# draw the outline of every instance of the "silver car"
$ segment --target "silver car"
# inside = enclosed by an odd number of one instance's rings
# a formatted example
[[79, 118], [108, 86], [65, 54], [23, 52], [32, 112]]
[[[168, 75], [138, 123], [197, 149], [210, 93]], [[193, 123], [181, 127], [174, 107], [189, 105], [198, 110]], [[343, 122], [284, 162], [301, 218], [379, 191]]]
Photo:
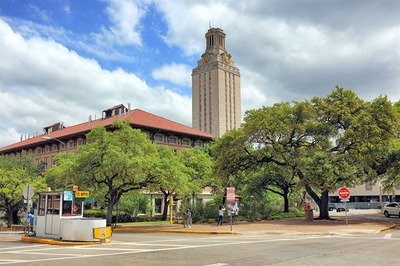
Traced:
[[388, 203], [383, 209], [385, 217], [390, 217], [392, 215], [399, 216], [400, 218], [400, 204], [396, 202], [390, 202], [392, 203]]

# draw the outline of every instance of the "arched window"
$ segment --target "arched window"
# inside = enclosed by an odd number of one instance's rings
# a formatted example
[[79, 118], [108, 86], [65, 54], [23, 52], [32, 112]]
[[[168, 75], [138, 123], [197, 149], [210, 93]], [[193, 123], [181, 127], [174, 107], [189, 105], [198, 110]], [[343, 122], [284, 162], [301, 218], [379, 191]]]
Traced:
[[69, 140], [67, 144], [67, 148], [71, 148], [75, 147], [75, 141], [73, 140]]
[[163, 134], [158, 133], [154, 135], [154, 141], [157, 142], [163, 142]]
[[194, 142], [194, 146], [198, 147], [203, 146], [203, 141], [201, 140], [197, 140]]
[[168, 143], [171, 144], [177, 144], [177, 142], [178, 138], [174, 136], [169, 136], [168, 139]]
[[183, 138], [182, 141], [182, 145], [187, 146], [191, 145], [190, 144], [190, 138]]

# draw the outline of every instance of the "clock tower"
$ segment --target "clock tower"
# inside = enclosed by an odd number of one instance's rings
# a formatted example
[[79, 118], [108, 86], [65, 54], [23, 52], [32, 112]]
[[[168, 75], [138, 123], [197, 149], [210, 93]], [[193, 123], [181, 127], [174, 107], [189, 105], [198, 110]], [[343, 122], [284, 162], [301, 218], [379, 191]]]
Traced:
[[205, 36], [206, 40], [206, 49], [198, 63], [197, 67], [192, 71], [192, 127], [203, 131], [209, 133], [214, 137], [222, 136], [225, 132], [239, 127], [241, 122], [241, 105], [240, 82], [240, 73], [239, 69], [235, 67], [231, 56], [225, 48], [225, 34], [222, 29], [216, 28], [210, 28]]

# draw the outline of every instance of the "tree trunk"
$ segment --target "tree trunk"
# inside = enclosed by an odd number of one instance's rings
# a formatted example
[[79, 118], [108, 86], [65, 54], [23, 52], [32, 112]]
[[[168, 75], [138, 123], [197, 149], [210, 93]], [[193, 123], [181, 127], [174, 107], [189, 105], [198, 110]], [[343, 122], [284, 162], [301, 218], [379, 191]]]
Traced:
[[287, 212], [285, 213], [289, 212], [289, 191], [288, 189], [284, 189], [283, 191], [284, 205], [284, 212]]
[[12, 209], [8, 208], [7, 213], [7, 227], [9, 228], [11, 227], [13, 223], [12, 224], [13, 218], [13, 214]]
[[107, 205], [107, 213], [106, 220], [107, 226], [111, 226], [112, 224], [113, 209], [116, 204], [117, 204], [119, 200], [121, 195], [120, 195], [116, 192], [114, 191], [110, 193], [110, 197], [108, 202]]
[[13, 208], [12, 213], [12, 220], [13, 224], [19, 224], [20, 222], [20, 220], [18, 216], [18, 208]]
[[330, 219], [329, 215], [328, 204], [329, 195], [329, 191], [325, 190], [327, 191], [323, 191], [321, 195], [321, 200], [319, 205], [320, 211], [319, 219], [321, 220], [324, 219]]
[[317, 204], [320, 210], [319, 218], [317, 219], [324, 220], [328, 220], [330, 219], [329, 214], [329, 212], [327, 208], [329, 192], [327, 190], [322, 192], [321, 197], [320, 197], [314, 192], [310, 186], [306, 184], [305, 187], [307, 192], [313, 199]]
[[164, 193], [164, 205], [162, 218], [163, 220], [167, 220], [167, 214], [169, 205], [169, 201], [170, 195], [168, 193]]
[[112, 224], [112, 214], [114, 205], [113, 201], [114, 201], [112, 197], [111, 198], [107, 205], [107, 211], [106, 222], [107, 226], [111, 226]]

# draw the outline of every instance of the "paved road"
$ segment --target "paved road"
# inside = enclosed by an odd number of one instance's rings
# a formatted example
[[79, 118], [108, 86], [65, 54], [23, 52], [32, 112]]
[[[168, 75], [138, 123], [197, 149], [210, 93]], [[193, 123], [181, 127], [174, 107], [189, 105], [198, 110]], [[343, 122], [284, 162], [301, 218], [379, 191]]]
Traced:
[[226, 236], [155, 233], [119, 233], [114, 235], [112, 243], [103, 245], [80, 246], [72, 247], [30, 244], [13, 241], [13, 236], [8, 236], [8, 241], [4, 236], [0, 236], [0, 264], [27, 265], [99, 265], [209, 265], [217, 266], [232, 265], [346, 265], [350, 263], [354, 265], [396, 265], [400, 259], [400, 228], [381, 233], [358, 236], [296, 235], [255, 234]]

